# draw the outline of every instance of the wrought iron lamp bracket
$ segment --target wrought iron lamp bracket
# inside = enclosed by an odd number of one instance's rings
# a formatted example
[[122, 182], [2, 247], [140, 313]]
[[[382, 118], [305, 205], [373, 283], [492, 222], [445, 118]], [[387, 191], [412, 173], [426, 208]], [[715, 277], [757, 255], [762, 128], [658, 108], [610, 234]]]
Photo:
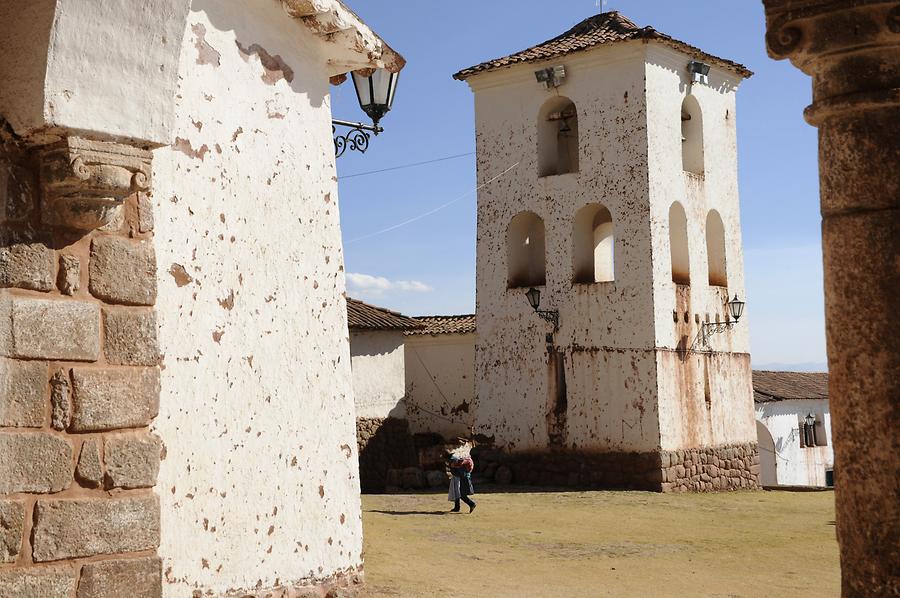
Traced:
[[709, 322], [703, 323], [697, 336], [691, 346], [690, 352], [696, 352], [703, 349], [710, 349], [709, 342], [709, 338], [716, 334], [720, 334], [732, 329], [735, 325], [737, 321], [731, 320], [723, 322]]
[[559, 329], [559, 312], [556, 310], [535, 310], [538, 316], [546, 321], [551, 323], [554, 327], [554, 332], [557, 332]]
[[[338, 158], [342, 156], [347, 149], [364, 153], [367, 151], [371, 137], [370, 133], [377, 135], [385, 130], [377, 124], [367, 125], [363, 123], [332, 119], [332, 128], [334, 137], [335, 157]], [[338, 133], [337, 128], [338, 126], [350, 128], [347, 132], [342, 134]]]

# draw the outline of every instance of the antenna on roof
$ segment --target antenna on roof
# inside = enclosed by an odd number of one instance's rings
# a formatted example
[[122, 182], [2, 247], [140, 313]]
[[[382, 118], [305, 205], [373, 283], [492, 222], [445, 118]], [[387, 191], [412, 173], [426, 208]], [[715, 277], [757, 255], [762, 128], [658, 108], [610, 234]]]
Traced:
[[609, 2], [609, 0], [596, 0], [595, 4], [597, 8], [598, 8], [600, 12], [606, 12], [607, 6]]

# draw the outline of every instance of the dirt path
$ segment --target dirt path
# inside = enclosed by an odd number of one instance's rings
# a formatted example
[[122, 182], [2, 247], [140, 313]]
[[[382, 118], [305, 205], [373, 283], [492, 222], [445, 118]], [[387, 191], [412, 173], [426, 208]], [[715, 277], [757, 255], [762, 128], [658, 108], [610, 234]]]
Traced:
[[472, 515], [444, 513], [449, 508], [444, 495], [384, 495], [363, 497], [366, 578], [370, 596], [386, 596], [443, 598], [473, 596], [496, 598], [635, 596], [705, 596], [738, 597], [792, 595], [839, 596], [840, 583], [837, 545], [835, 539], [833, 493], [757, 492], [667, 495], [631, 492], [477, 494], [478, 507]]

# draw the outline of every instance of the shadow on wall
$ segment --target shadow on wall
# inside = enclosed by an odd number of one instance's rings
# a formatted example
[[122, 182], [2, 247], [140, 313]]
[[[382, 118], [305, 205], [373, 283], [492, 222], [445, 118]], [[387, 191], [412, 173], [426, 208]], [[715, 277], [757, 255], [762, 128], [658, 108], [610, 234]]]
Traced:
[[[313, 72], [298, 72], [294, 70], [316, 62], [307, 60], [302, 64], [287, 64], [279, 52], [285, 50], [285, 39], [295, 46], [294, 55], [302, 56], [316, 50], [304, 41], [305, 36], [298, 31], [294, 35], [274, 36], [263, 27], [257, 26], [259, 19], [247, 19], [249, 9], [245, 3], [227, 2], [220, 0], [193, 0], [188, 22], [188, 39], [196, 38], [197, 57], [189, 50], [181, 59], [206, 60], [209, 65], [217, 66], [217, 53], [233, 52], [239, 54], [245, 62], [258, 60], [265, 69], [261, 81], [273, 86], [282, 77], [295, 93], [307, 96], [312, 107], [322, 107], [325, 96], [321, 90], [327, 91], [327, 85], [310, 85], [311, 76], [319, 77], [321, 73], [317, 70]], [[215, 28], [221, 31], [233, 31], [237, 42], [225, 48], [209, 48], [203, 38], [203, 29], [197, 29], [197, 12], [203, 12]], [[275, 18], [271, 22], [284, 23], [286, 27], [306, 28], [299, 20], [293, 23], [285, 19], [280, 3], [273, 3], [269, 9]]]
[[406, 420], [389, 417], [384, 419], [376, 418], [357, 418], [357, 437], [359, 457], [360, 484], [362, 493], [381, 493], [385, 491], [388, 470], [418, 466], [418, 459], [413, 439]]

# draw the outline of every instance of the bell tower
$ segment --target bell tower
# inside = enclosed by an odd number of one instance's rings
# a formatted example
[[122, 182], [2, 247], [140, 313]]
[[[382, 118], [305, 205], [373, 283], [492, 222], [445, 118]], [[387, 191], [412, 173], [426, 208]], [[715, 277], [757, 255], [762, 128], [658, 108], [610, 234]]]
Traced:
[[[758, 463], [746, 319], [735, 322], [727, 304], [731, 297], [744, 297], [737, 180], [735, 101], [738, 84], [753, 73], [738, 64], [706, 53], [647, 27], [639, 27], [616, 11], [591, 16], [563, 34], [524, 51], [464, 69], [453, 77], [468, 82], [475, 96], [478, 191], [476, 406], [477, 425], [524, 482], [678, 490], [708, 490], [756, 486]], [[515, 165], [509, 175], [495, 181], [491, 178]]]

